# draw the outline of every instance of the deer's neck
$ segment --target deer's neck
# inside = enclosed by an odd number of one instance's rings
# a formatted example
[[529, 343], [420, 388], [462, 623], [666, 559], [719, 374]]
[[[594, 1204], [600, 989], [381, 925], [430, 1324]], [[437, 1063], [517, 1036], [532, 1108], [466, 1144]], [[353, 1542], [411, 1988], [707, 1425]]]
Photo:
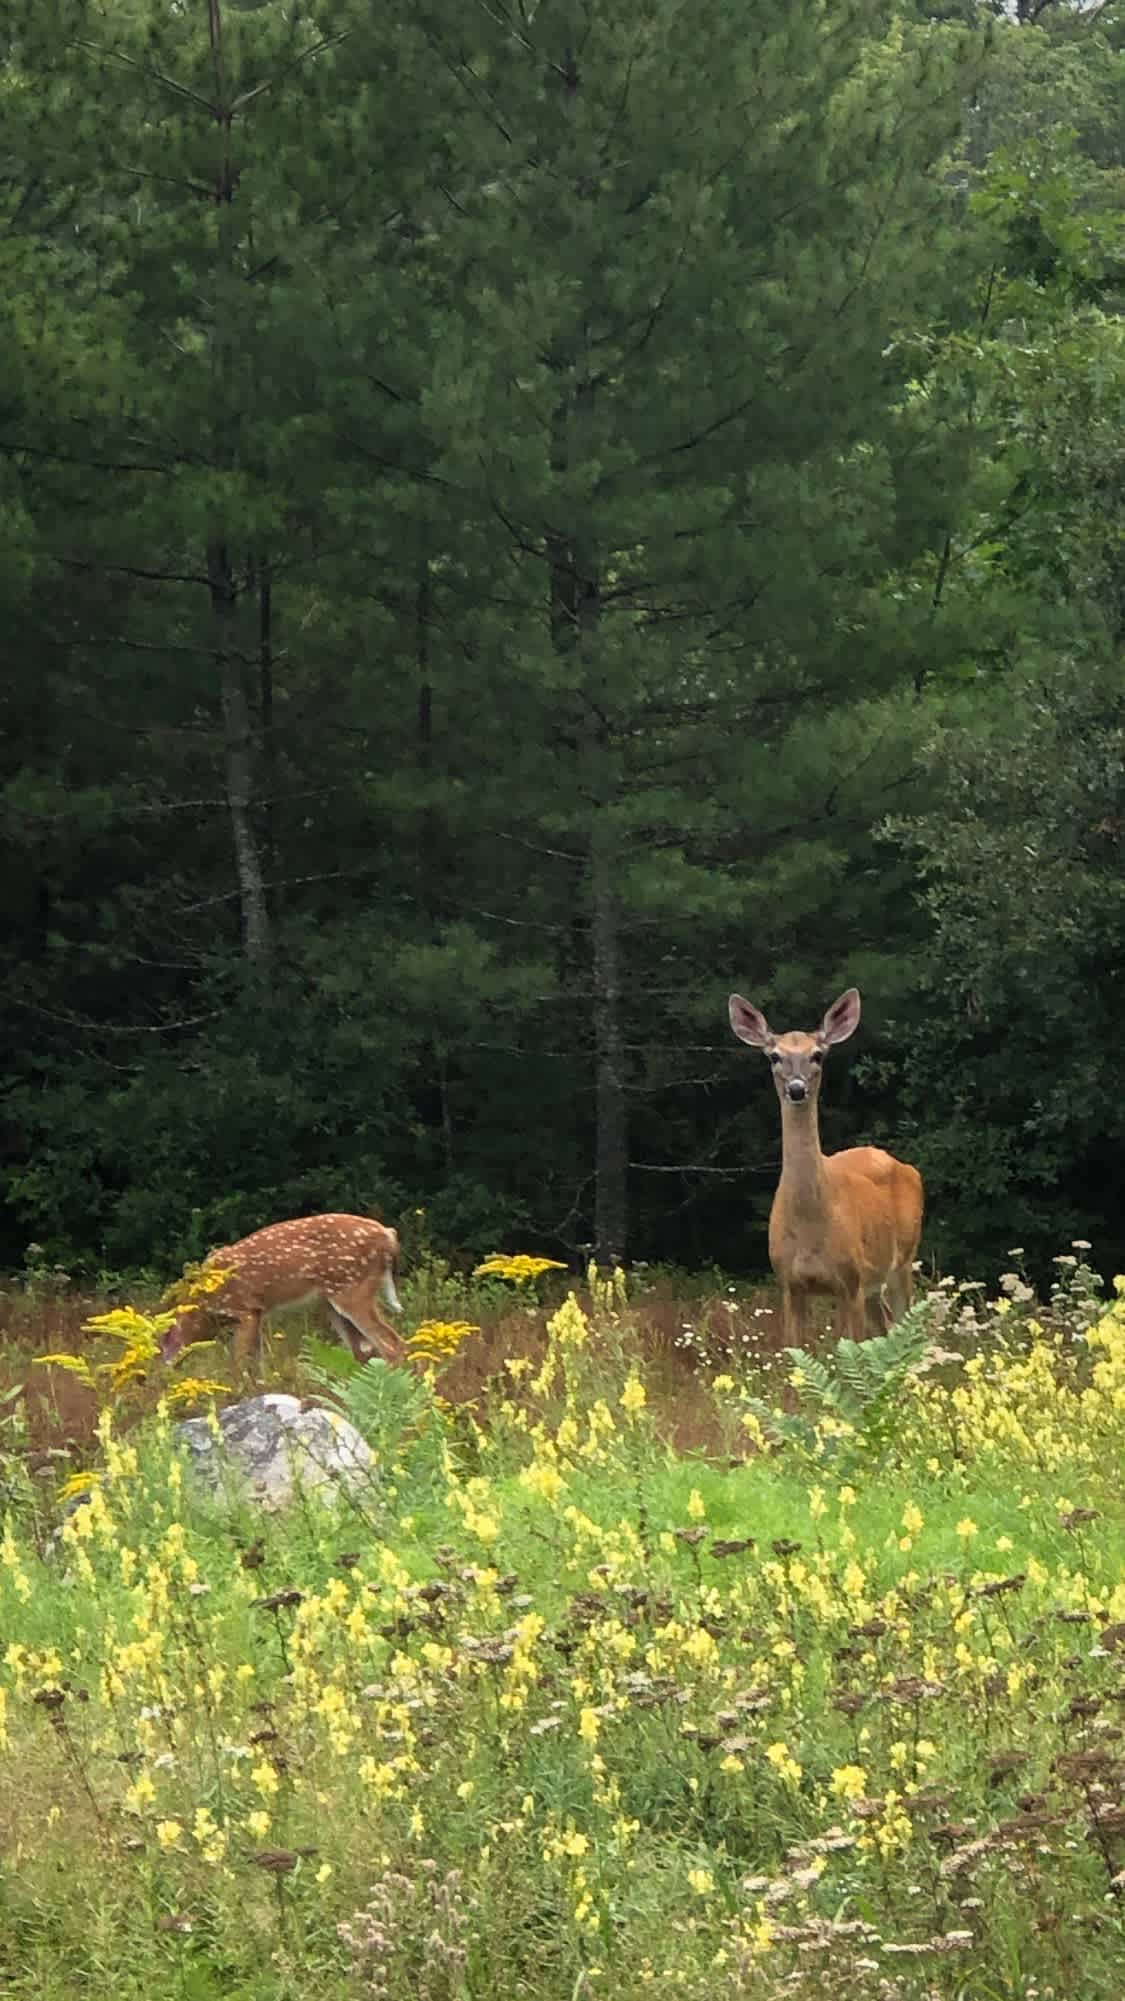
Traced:
[[795, 1220], [821, 1218], [827, 1205], [827, 1181], [819, 1137], [818, 1112], [816, 1104], [795, 1105], [784, 1100], [781, 1107], [782, 1123], [782, 1172], [778, 1193], [784, 1196], [790, 1214]]

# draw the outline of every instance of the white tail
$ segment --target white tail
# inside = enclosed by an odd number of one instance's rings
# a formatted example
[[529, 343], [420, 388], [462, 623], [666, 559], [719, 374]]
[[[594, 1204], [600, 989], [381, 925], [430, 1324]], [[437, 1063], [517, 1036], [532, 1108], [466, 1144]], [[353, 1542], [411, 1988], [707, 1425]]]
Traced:
[[879, 1327], [890, 1325], [910, 1306], [913, 1296], [913, 1266], [921, 1233], [924, 1201], [922, 1179], [914, 1167], [875, 1147], [858, 1147], [825, 1157], [820, 1148], [817, 1101], [827, 1048], [850, 1037], [860, 1021], [860, 995], [853, 987], [836, 1000], [813, 1035], [796, 1032], [774, 1035], [761, 1011], [735, 993], [729, 1000], [730, 1025], [741, 1040], [764, 1051], [770, 1060], [782, 1115], [782, 1170], [769, 1221], [769, 1257], [782, 1292], [785, 1338], [796, 1343], [803, 1336], [809, 1295], [826, 1292], [837, 1301], [837, 1333], [859, 1340], [867, 1329], [868, 1303], [879, 1311]]
[[399, 1333], [383, 1318], [375, 1299], [379, 1293], [393, 1312], [401, 1311], [394, 1281], [399, 1252], [397, 1232], [369, 1218], [329, 1213], [275, 1224], [209, 1254], [202, 1269], [228, 1273], [218, 1288], [184, 1311], [162, 1337], [161, 1353], [169, 1362], [187, 1341], [207, 1338], [215, 1321], [235, 1321], [234, 1348], [238, 1357], [254, 1346], [260, 1361], [263, 1317], [274, 1307], [317, 1299], [325, 1303], [336, 1332], [347, 1339], [357, 1360], [368, 1361], [376, 1352], [389, 1362], [403, 1361], [406, 1351]]

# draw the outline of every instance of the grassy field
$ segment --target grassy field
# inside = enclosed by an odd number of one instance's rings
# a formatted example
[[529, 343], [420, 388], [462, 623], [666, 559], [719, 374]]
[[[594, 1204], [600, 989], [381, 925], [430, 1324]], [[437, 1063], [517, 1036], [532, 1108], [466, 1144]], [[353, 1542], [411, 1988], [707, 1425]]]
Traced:
[[[290, 1997], [544, 1997], [871, 1997], [1115, 1997], [1122, 1991], [1125, 1867], [1125, 1496], [1125, 1297], [1098, 1298], [1092, 1274], [1071, 1258], [1044, 1304], [1012, 1272], [993, 1290], [944, 1284], [887, 1348], [790, 1365], [766, 1298], [661, 1281], [631, 1300], [609, 1281], [522, 1305], [502, 1279], [467, 1288], [432, 1264], [415, 1279], [407, 1314], [434, 1329], [476, 1323], [445, 1370], [344, 1373], [338, 1394], [379, 1450], [379, 1474], [359, 1501], [267, 1518], [205, 1506], [184, 1485], [159, 1372], [139, 1366], [81, 1380], [72, 1369], [28, 1367], [35, 1350], [99, 1357], [110, 1338], [80, 1332], [90, 1307], [43, 1283], [4, 1301], [5, 1518], [0, 1564], [0, 1983], [11, 1997]], [[290, 1388], [310, 1385], [292, 1334], [279, 1342], [272, 1374]], [[59, 1485], [84, 1466], [90, 1498], [57, 1531]]]

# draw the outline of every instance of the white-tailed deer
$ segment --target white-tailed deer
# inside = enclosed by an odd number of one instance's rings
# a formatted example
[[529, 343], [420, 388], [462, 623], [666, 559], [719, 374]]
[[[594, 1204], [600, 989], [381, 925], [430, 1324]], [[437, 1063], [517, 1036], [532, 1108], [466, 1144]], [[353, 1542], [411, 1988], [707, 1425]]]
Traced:
[[234, 1354], [240, 1360], [252, 1346], [261, 1360], [262, 1319], [273, 1307], [323, 1300], [335, 1331], [347, 1339], [357, 1360], [365, 1362], [377, 1353], [388, 1362], [402, 1362], [407, 1351], [398, 1333], [383, 1317], [375, 1300], [379, 1293], [393, 1312], [401, 1311], [394, 1282], [399, 1252], [397, 1232], [371, 1219], [343, 1214], [325, 1214], [274, 1224], [208, 1254], [201, 1270], [229, 1274], [216, 1289], [185, 1309], [161, 1338], [163, 1360], [171, 1361], [187, 1341], [207, 1338], [215, 1322], [235, 1321]]
[[771, 1064], [782, 1117], [782, 1169], [769, 1220], [769, 1255], [781, 1291], [785, 1339], [796, 1343], [803, 1336], [809, 1295], [826, 1292], [837, 1300], [837, 1334], [859, 1340], [867, 1329], [867, 1303], [879, 1309], [881, 1327], [889, 1326], [910, 1306], [913, 1296], [913, 1270], [923, 1219], [923, 1186], [918, 1170], [879, 1148], [858, 1147], [827, 1156], [821, 1152], [818, 1124], [818, 1097], [826, 1050], [853, 1035], [860, 1018], [860, 994], [852, 987], [831, 1006], [813, 1035], [797, 1032], [774, 1035], [761, 1011], [736, 993], [729, 997], [730, 1024], [739, 1039], [765, 1052]]

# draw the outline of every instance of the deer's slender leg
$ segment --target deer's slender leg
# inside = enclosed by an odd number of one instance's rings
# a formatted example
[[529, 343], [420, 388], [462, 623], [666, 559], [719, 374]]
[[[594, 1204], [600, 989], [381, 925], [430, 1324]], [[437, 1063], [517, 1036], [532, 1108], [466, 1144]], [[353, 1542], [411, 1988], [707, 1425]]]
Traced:
[[888, 1276], [885, 1288], [890, 1312], [890, 1324], [892, 1325], [908, 1311], [913, 1301], [914, 1286], [912, 1266], [897, 1266]]
[[782, 1283], [782, 1314], [783, 1336], [787, 1345], [801, 1345], [804, 1341], [807, 1313], [807, 1293], [803, 1287]]
[[236, 1372], [241, 1373], [249, 1362], [252, 1352], [256, 1363], [256, 1375], [261, 1380], [263, 1362], [262, 1351], [262, 1311], [250, 1310], [239, 1317], [232, 1343], [232, 1357]]
[[886, 1286], [877, 1293], [869, 1295], [865, 1301], [864, 1332], [877, 1335], [887, 1332], [894, 1321]]
[[839, 1337], [855, 1342], [862, 1340], [867, 1332], [867, 1303], [864, 1288], [858, 1280], [852, 1280], [841, 1294], [837, 1322]]

